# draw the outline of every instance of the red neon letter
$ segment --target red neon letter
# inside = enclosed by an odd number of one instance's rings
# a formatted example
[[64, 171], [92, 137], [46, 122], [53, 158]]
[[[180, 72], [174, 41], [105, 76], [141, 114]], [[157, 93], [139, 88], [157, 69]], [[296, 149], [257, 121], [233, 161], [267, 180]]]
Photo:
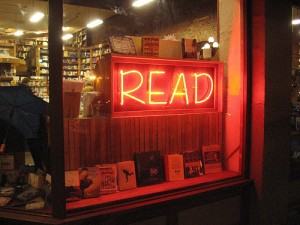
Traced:
[[156, 102], [152, 101], [152, 95], [164, 95], [164, 92], [154, 91], [152, 91], [152, 75], [155, 74], [165, 74], [165, 72], [163, 71], [150, 71], [149, 80], [149, 104], [167, 104], [167, 102]]
[[[134, 70], [126, 72], [123, 72], [123, 70], [120, 71], [121, 79], [121, 105], [125, 104], [124, 103], [124, 96], [126, 96], [135, 100], [143, 104], [145, 104], [146, 103], [142, 100], [129, 94], [139, 89], [141, 86], [143, 82], [143, 78], [142, 74], [138, 71]], [[130, 74], [136, 74], [140, 77], [140, 81], [139, 85], [135, 88], [130, 90], [124, 91], [124, 76]]]
[[[206, 73], [201, 73], [203, 74], [194, 74], [195, 78], [195, 104], [200, 104], [208, 100], [210, 97], [213, 91], [213, 80], [210, 75]], [[201, 77], [207, 77], [209, 81], [210, 85], [210, 90], [206, 93], [208, 93], [207, 96], [200, 100], [198, 100], [198, 78]]]
[[[177, 82], [176, 84], [173, 92], [172, 95], [170, 102], [171, 105], [174, 99], [175, 95], [181, 96], [185, 95], [186, 102], [187, 106], [189, 103], [187, 90], [186, 85], [185, 77], [183, 73], [180, 73], [179, 78], [178, 76]], [[183, 87], [183, 92], [177, 92], [178, 87], [181, 79], [182, 79], [183, 85], [184, 89]]]

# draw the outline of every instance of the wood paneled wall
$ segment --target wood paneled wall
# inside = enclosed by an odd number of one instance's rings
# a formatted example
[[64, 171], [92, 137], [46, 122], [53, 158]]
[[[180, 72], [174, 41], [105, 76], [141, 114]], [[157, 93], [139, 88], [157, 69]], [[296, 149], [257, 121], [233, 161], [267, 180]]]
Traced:
[[200, 149], [202, 145], [222, 144], [222, 113], [214, 113], [157, 116], [137, 117], [113, 118], [106, 117], [66, 119], [64, 120], [65, 166], [65, 170], [76, 170], [80, 167], [87, 166], [93, 166], [97, 164], [108, 163], [114, 163], [127, 160], [132, 160], [134, 152], [139, 152], [155, 150], [160, 150], [162, 155], [180, 153], [187, 151]]

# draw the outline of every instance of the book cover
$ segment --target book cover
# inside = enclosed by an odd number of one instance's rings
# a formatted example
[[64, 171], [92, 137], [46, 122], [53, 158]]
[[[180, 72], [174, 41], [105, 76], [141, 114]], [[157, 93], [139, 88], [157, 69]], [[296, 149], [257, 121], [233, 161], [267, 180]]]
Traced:
[[184, 180], [184, 174], [183, 159], [183, 155], [175, 154], [171, 154], [173, 155], [167, 155], [164, 157], [165, 167], [165, 171], [166, 181]]
[[197, 59], [197, 43], [196, 39], [191, 39], [183, 38], [182, 40], [182, 44], [183, 58], [193, 59]]
[[114, 193], [118, 191], [117, 186], [117, 171], [116, 164], [105, 164], [97, 166], [99, 171], [100, 177], [100, 190], [101, 194], [107, 194]]
[[208, 146], [202, 146], [202, 148], [204, 167], [205, 173], [208, 174], [222, 172], [222, 160], [221, 149], [220, 145], [212, 145]]
[[86, 167], [82, 168], [79, 168], [79, 174], [80, 188], [82, 192], [83, 198], [89, 198], [96, 197], [100, 196], [100, 188], [99, 171], [97, 167]]
[[164, 170], [162, 160], [162, 158], [160, 154], [160, 151], [148, 151], [150, 152], [145, 152], [135, 153], [135, 160], [137, 176], [137, 180], [138, 186], [144, 186], [161, 183], [164, 182]]
[[118, 182], [119, 190], [124, 190], [133, 189], [137, 187], [136, 178], [135, 166], [134, 161], [123, 161], [125, 162], [121, 162], [117, 163], [118, 177]]
[[134, 44], [131, 38], [129, 37], [120, 37], [110, 36], [109, 39], [109, 43], [111, 50], [112, 53], [119, 54], [132, 55], [136, 55], [136, 52]]
[[203, 164], [202, 162], [201, 151], [199, 150], [195, 151], [191, 151], [185, 152], [183, 153], [184, 163], [184, 169], [185, 177], [188, 178], [196, 177], [200, 176], [204, 174], [203, 169]]
[[142, 39], [142, 55], [147, 56], [158, 57], [159, 55], [159, 37], [157, 36], [143, 36]]
[[82, 192], [80, 188], [79, 174], [78, 171], [65, 171], [65, 196], [67, 201], [74, 201], [79, 200], [80, 197], [82, 197]]
[[10, 197], [0, 197], [0, 207], [2, 207], [8, 205], [8, 203], [13, 199]]

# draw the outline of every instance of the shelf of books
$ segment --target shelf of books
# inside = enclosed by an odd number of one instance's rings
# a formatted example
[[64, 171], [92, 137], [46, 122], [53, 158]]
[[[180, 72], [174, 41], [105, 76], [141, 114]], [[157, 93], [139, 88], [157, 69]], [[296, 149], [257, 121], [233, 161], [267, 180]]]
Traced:
[[69, 79], [79, 79], [79, 72], [78, 53], [78, 48], [74, 47], [64, 47], [63, 54], [63, 74], [64, 78]]
[[48, 41], [40, 40], [37, 41], [36, 52], [36, 75], [39, 76], [49, 76], [49, 62], [48, 51], [49, 53], [48, 46]]
[[33, 48], [36, 44], [36, 40], [34, 39], [19, 39], [17, 40], [16, 41], [16, 57], [26, 60], [28, 56], [28, 53], [32, 47]]

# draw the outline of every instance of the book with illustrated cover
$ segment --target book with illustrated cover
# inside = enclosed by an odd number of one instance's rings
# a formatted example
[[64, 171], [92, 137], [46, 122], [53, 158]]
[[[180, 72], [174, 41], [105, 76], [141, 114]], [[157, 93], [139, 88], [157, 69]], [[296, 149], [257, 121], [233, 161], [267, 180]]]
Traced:
[[145, 152], [135, 153], [135, 160], [137, 176], [137, 180], [138, 186], [144, 186], [161, 183], [164, 182], [164, 170], [163, 165], [162, 158], [160, 154], [160, 151], [148, 151], [150, 152]]
[[183, 155], [175, 154], [171, 154], [173, 155], [167, 155], [164, 157], [165, 167], [165, 171], [166, 181], [184, 180], [184, 174], [183, 159]]
[[98, 197], [100, 196], [100, 188], [99, 171], [97, 167], [86, 167], [82, 168], [79, 168], [79, 174], [80, 190], [81, 188], [83, 198], [87, 198]]
[[184, 165], [185, 177], [187, 178], [191, 178], [200, 176], [204, 174], [203, 169], [203, 164], [200, 150], [196, 150], [198, 151], [192, 151], [184, 152], [183, 155], [184, 161]]
[[191, 39], [183, 38], [182, 40], [182, 44], [183, 58], [192, 59], [197, 59], [197, 43], [196, 39]]
[[204, 166], [205, 173], [208, 174], [222, 172], [222, 160], [221, 149], [220, 145], [212, 145], [208, 146], [202, 146], [202, 150]]
[[65, 171], [65, 193], [66, 201], [74, 201], [79, 200], [80, 197], [82, 197], [82, 192], [80, 188], [79, 174], [78, 171]]
[[112, 53], [119, 54], [132, 55], [136, 55], [136, 52], [134, 44], [131, 38], [130, 37], [126, 37], [118, 36], [120, 37], [114, 36], [110, 36], [109, 39], [109, 43], [111, 50]]
[[118, 182], [119, 190], [124, 190], [133, 189], [137, 187], [136, 178], [135, 166], [134, 161], [123, 161], [125, 162], [121, 162], [117, 163], [118, 177]]
[[102, 164], [104, 165], [99, 165], [97, 166], [99, 171], [100, 177], [100, 190], [101, 194], [107, 194], [114, 193], [118, 191], [117, 182], [117, 169], [116, 164]]

